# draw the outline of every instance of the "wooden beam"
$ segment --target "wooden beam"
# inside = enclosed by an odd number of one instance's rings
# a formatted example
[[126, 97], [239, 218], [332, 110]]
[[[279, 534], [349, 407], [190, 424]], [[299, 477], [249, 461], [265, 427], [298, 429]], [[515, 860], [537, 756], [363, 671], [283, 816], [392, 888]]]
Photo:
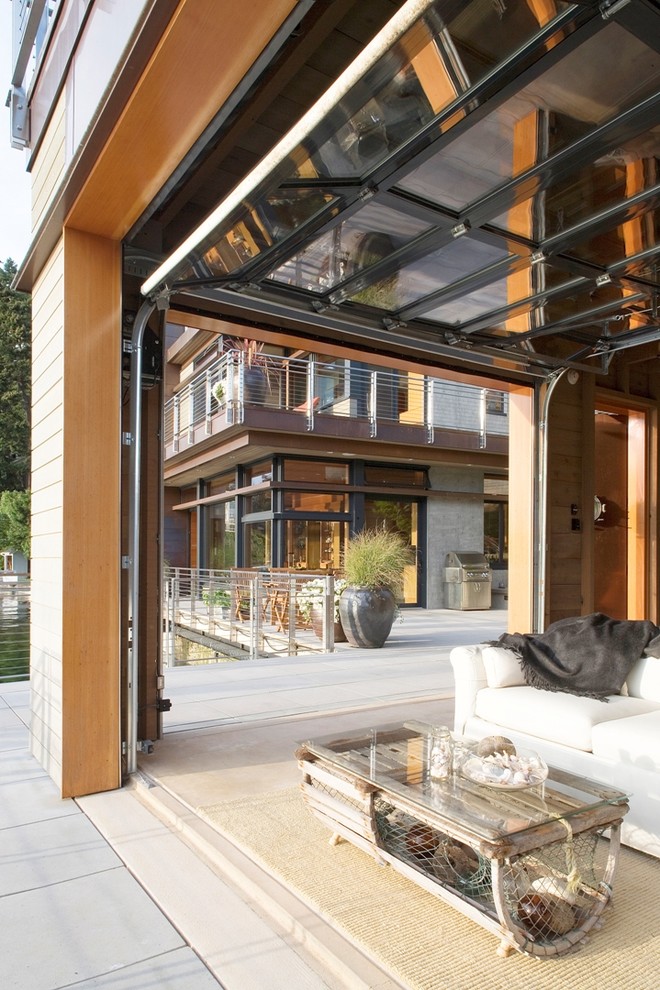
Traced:
[[62, 745], [62, 797], [69, 797], [117, 788], [121, 784], [120, 695], [120, 459], [120, 399], [121, 255], [120, 244], [77, 231], [64, 229], [64, 399], [63, 506], [63, 551], [62, 574], [66, 596], [62, 619], [62, 722], [65, 727]]

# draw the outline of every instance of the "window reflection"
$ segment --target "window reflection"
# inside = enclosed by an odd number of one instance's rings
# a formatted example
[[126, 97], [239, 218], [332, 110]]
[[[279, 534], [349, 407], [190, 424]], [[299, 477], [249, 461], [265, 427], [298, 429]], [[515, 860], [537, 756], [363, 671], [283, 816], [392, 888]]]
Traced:
[[612, 21], [597, 34], [558, 62], [525, 89], [476, 124], [399, 183], [402, 188], [454, 209], [463, 209], [499, 186], [559, 151], [655, 91], [657, 84], [657, 59], [645, 44]]
[[401, 269], [398, 274], [382, 280], [352, 296], [352, 300], [389, 310], [396, 310], [468, 275], [509, 256], [506, 249], [465, 236]]
[[[430, 225], [392, 209], [376, 204], [368, 204], [351, 217], [323, 235], [268, 276], [277, 281], [297, 286], [312, 291], [324, 292], [374, 261], [379, 260], [425, 231], [430, 229]], [[374, 247], [378, 239], [378, 250]]]
[[505, 307], [519, 302], [533, 295], [551, 290], [569, 282], [574, 276], [548, 265], [540, 264], [515, 272], [500, 280], [437, 306], [425, 314], [426, 318], [454, 325], [463, 325], [489, 312], [495, 312]]

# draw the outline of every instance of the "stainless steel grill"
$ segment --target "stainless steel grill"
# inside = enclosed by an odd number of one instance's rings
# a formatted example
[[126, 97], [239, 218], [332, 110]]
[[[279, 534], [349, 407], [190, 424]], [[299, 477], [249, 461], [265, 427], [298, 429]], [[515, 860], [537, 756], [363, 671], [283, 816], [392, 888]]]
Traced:
[[448, 608], [464, 610], [475, 609], [489, 609], [491, 605], [491, 596], [492, 574], [489, 562], [482, 553], [453, 551], [446, 554], [445, 563], [446, 603]]

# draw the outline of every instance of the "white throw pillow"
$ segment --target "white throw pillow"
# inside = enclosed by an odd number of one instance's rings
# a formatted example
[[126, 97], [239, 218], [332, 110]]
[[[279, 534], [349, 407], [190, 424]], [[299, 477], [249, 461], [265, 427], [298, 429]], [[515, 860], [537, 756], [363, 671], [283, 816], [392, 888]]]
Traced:
[[490, 646], [482, 648], [482, 656], [489, 688], [499, 688], [521, 686], [525, 684], [519, 657], [511, 650], [507, 648]]
[[645, 656], [637, 661], [628, 675], [626, 683], [629, 696], [653, 701], [660, 702], [660, 658]]

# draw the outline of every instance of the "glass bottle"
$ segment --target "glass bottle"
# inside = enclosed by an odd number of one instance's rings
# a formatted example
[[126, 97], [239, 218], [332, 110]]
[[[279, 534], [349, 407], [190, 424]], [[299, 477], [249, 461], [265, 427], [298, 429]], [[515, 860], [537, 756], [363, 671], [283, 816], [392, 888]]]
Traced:
[[435, 727], [432, 734], [429, 767], [430, 778], [438, 780], [450, 777], [453, 771], [453, 744], [450, 730], [445, 726]]

